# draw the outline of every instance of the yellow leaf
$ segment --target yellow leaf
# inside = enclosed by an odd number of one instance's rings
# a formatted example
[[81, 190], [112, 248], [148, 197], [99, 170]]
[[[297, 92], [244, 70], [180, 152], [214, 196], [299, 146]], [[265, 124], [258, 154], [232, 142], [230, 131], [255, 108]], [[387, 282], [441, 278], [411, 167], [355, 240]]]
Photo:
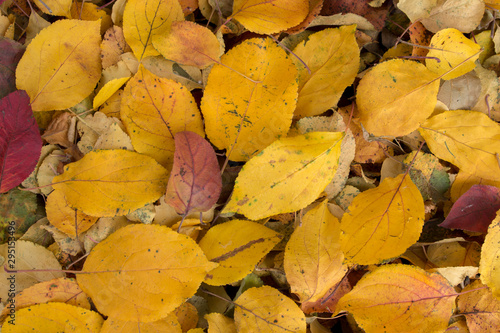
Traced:
[[31, 106], [34, 111], [42, 111], [59, 110], [74, 106], [88, 96], [94, 89], [101, 75], [100, 44], [101, 39], [99, 31], [100, 27], [100, 21], [60, 20], [45, 28], [33, 39], [19, 63], [16, 70], [16, 84], [18, 89], [26, 90], [31, 99]]
[[484, 179], [476, 176], [467, 172], [460, 170], [453, 183], [451, 187], [450, 194], [451, 201], [455, 202], [474, 185], [488, 185], [495, 186], [500, 188], [500, 179], [496, 181]]
[[90, 310], [63, 303], [54, 302], [50, 303], [34, 305], [30, 307], [22, 309], [16, 312], [15, 316], [14, 325], [7, 321], [2, 325], [2, 332], [7, 333], [36, 332], [99, 332], [103, 322], [103, 318], [97, 313]]
[[179, 234], [164, 226], [135, 224], [120, 229], [95, 246], [92, 250], [85, 263], [81, 274], [77, 275], [77, 281], [80, 286], [92, 299], [98, 310], [107, 316], [124, 321], [153, 322], [166, 316], [190, 297], [194, 295], [208, 271], [214, 268], [217, 264], [209, 262], [197, 244], [189, 237]]
[[114, 79], [106, 83], [101, 89], [95, 97], [93, 101], [93, 108], [96, 109], [100, 107], [103, 104], [116, 92], [120, 89], [122, 85], [126, 83], [130, 78], [131, 77], [122, 77], [124, 78], [120, 78]]
[[463, 294], [459, 295], [457, 304], [459, 309], [459, 313], [464, 315], [471, 333], [490, 332], [498, 331], [500, 327], [500, 300], [492, 295], [491, 290], [487, 288], [478, 280], [477, 280], [472, 283], [463, 289]]
[[251, 288], [247, 290], [237, 298], [234, 314], [234, 319], [236, 323], [237, 331], [241, 333], [268, 332], [266, 333], [291, 332], [297, 332], [306, 333], [306, 323], [304, 314], [294, 301], [280, 293], [278, 290], [268, 286], [264, 286], [259, 288]]
[[408, 248], [418, 240], [421, 233], [424, 222], [425, 209], [423, 200], [418, 188], [414, 185], [409, 176], [399, 175], [394, 178], [385, 178], [377, 188], [367, 190], [356, 196], [348, 208], [349, 212], [343, 215], [340, 228], [341, 228], [340, 243], [345, 256], [345, 262], [364, 265], [377, 264], [385, 260], [399, 256]]
[[159, 55], [158, 51], [153, 47], [152, 42], [153, 36], [168, 34], [172, 23], [176, 21], [183, 21], [184, 17], [181, 6], [177, 0], [128, 0], [126, 4], [123, 16], [123, 30], [126, 41], [133, 51], [137, 59], [141, 60], [146, 57]]
[[57, 190], [50, 193], [51, 194], [47, 197], [46, 210], [47, 218], [51, 224], [61, 231], [73, 238], [77, 237], [76, 232], [79, 235], [87, 230], [97, 221], [98, 217], [89, 216], [80, 211], [76, 211], [69, 206], [65, 197], [62, 191], [57, 191]]
[[237, 333], [236, 326], [234, 320], [223, 315], [215, 312], [205, 315], [205, 318], [208, 322], [208, 333]]
[[182, 333], [183, 331], [180, 324], [177, 319], [174, 313], [169, 313], [166, 317], [154, 322], [142, 322], [121, 320], [116, 318], [111, 317], [104, 321], [101, 331], [98, 333], [124, 333], [128, 332], [147, 333], [168, 332], [169, 333]]
[[183, 21], [173, 23], [169, 34], [165, 35], [156, 35], [153, 39], [153, 45], [165, 58], [184, 65], [194, 66], [203, 69], [219, 60], [220, 50], [220, 44], [215, 35], [207, 28], [193, 22]]
[[101, 28], [101, 34], [104, 34], [113, 24], [110, 15], [107, 14], [105, 10], [101, 9], [95, 4], [87, 2], [79, 2], [75, 1], [72, 5], [70, 13], [72, 19], [91, 21], [95, 21], [100, 20]]
[[500, 153], [500, 125], [488, 118], [488, 116], [480, 112], [460, 110], [444, 112], [427, 120], [422, 125], [419, 131], [424, 138], [431, 151], [439, 158], [447, 161], [455, 165], [459, 168], [478, 177], [495, 181], [500, 181], [500, 165], [498, 157]]
[[39, 0], [33, 0], [37, 6], [43, 13], [56, 16], [64, 16], [70, 18], [71, 16], [70, 11], [72, 4], [73, 0], [43, 0], [43, 2]]
[[[453, 70], [442, 77], [445, 80], [453, 79], [472, 71], [475, 67], [475, 61], [478, 59], [481, 48], [478, 44], [467, 38], [459, 31], [453, 28], [449, 28], [438, 31], [432, 38], [430, 45], [431, 48], [427, 55], [426, 64], [427, 68], [438, 75], [442, 75], [451, 70]], [[431, 56], [437, 58], [432, 60]]]
[[276, 45], [269, 37], [265, 39], [249, 39], [234, 47], [221, 58], [221, 64], [216, 64], [211, 70], [201, 104], [201, 109], [205, 119], [207, 136], [214, 145], [220, 149], [227, 149], [228, 158], [235, 161], [245, 161], [281, 136], [286, 135], [291, 123], [297, 96], [296, 68], [283, 49]]
[[168, 174], [166, 170], [150, 157], [126, 150], [102, 150], [90, 152], [77, 162], [66, 165], [64, 173], [53, 178], [53, 189], [63, 192], [70, 206], [92, 216], [113, 216], [124, 215], [158, 199], [165, 190], [168, 179]]
[[344, 26], [337, 29], [326, 29], [311, 35], [308, 39], [297, 46], [293, 51], [299, 59], [305, 62], [311, 71], [311, 74], [297, 58], [293, 59], [298, 69], [299, 81], [299, 92], [297, 106], [294, 116], [300, 118], [321, 114], [330, 108], [335, 107], [346, 87], [352, 84], [359, 68], [359, 49], [355, 37], [356, 25]]
[[247, 29], [253, 32], [261, 34], [273, 34], [295, 26], [302, 22], [309, 13], [309, 0], [276, 0], [271, 2], [264, 0], [235, 0], [233, 3], [233, 14], [231, 17], [237, 20]]
[[286, 246], [284, 264], [285, 273], [292, 292], [298, 295], [301, 302], [314, 302], [324, 296], [326, 292], [340, 281], [347, 271], [347, 266], [342, 264], [344, 257], [340, 247], [339, 239], [340, 233], [340, 222], [328, 211], [328, 201], [326, 199], [302, 218], [302, 224], [296, 228]]
[[344, 134], [339, 132], [312, 132], [290, 138], [284, 138], [276, 141], [244, 165], [236, 180], [232, 196], [222, 213], [229, 213], [233, 212], [243, 214], [250, 219], [255, 220], [283, 213], [292, 212], [302, 209], [315, 200], [332, 180], [338, 166], [341, 144]]
[[188, 89], [180, 84], [168, 79], [160, 78], [146, 70], [142, 65], [139, 70], [127, 84], [125, 88], [121, 103], [121, 118], [131, 138], [134, 148], [137, 152], [145, 154], [154, 158], [162, 165], [168, 168], [172, 165], [175, 147], [174, 136], [177, 132], [188, 130], [204, 136], [202, 118], [195, 101]]
[[375, 333], [382, 332], [444, 332], [448, 325], [449, 320], [454, 311], [456, 294], [454, 290], [442, 276], [436, 273], [430, 274], [417, 267], [405, 265], [385, 265], [377, 268], [363, 277], [350, 292], [341, 298], [336, 309], [340, 311], [347, 311], [353, 315], [359, 326], [367, 332]]
[[436, 104], [439, 84], [435, 74], [431, 72], [422, 64], [412, 61], [397, 59], [381, 63], [365, 74], [358, 85], [356, 99], [359, 112], [359, 119], [367, 131], [377, 136], [401, 136], [411, 133], [419, 127], [420, 123], [426, 120], [432, 113]]
[[253, 271], [256, 264], [281, 240], [281, 236], [274, 231], [260, 224], [254, 222], [241, 220], [232, 220], [232, 221], [217, 225], [211, 228], [199, 243], [199, 245], [204, 252], [208, 259], [219, 264], [219, 266], [208, 273], [204, 282], [214, 286], [229, 284], [240, 280]]
[[500, 299], [500, 248], [498, 245], [500, 241], [500, 211], [497, 211], [497, 215], [488, 228], [488, 231], [481, 249], [481, 256], [479, 270], [481, 281], [491, 289], [494, 296]]

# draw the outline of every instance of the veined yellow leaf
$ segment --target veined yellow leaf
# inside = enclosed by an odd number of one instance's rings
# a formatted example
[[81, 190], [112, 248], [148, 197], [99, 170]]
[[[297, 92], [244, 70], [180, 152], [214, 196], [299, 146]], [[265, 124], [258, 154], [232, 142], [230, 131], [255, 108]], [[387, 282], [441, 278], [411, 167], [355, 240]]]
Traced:
[[211, 285], [223, 285], [232, 283], [240, 280], [253, 271], [255, 266], [281, 239], [280, 234], [260, 224], [254, 222], [241, 220], [232, 220], [232, 221], [217, 225], [211, 228], [198, 244], [204, 252], [208, 259], [220, 265], [208, 273], [204, 282]]
[[141, 60], [146, 57], [159, 55], [159, 52], [152, 46], [152, 39], [157, 35], [164, 35], [169, 33], [172, 23], [176, 21], [183, 21], [184, 17], [181, 6], [177, 0], [127, 0], [123, 16], [123, 30], [126, 41], [133, 51], [137, 59]]
[[271, 38], [259, 39], [248, 39], [232, 49], [221, 58], [222, 65], [216, 64], [212, 69], [209, 75], [207, 85], [202, 99], [201, 108], [205, 121], [207, 135], [213, 145], [221, 149], [227, 149], [227, 154], [230, 160], [239, 161], [245, 161], [280, 137], [286, 135], [290, 127], [297, 97], [297, 84], [296, 79], [297, 71], [292, 61], [286, 54], [282, 48], [276, 45]]
[[[471, 71], [476, 67], [475, 62], [479, 57], [481, 47], [473, 41], [467, 38], [459, 31], [453, 28], [449, 28], [438, 31], [432, 38], [430, 45], [431, 48], [427, 55], [426, 65], [429, 70], [439, 75], [441, 75], [453, 69], [452, 71], [442, 77], [442, 79], [447, 80], [454, 79]], [[432, 57], [438, 58], [433, 59]]]
[[341, 228], [340, 243], [345, 256], [345, 262], [364, 265], [377, 264], [385, 260], [399, 256], [408, 248], [418, 240], [423, 227], [425, 211], [423, 199], [418, 189], [413, 183], [409, 176], [399, 175], [397, 177], [384, 179], [377, 188], [367, 190], [356, 196], [348, 208], [349, 212], [343, 215], [340, 228]]
[[151, 73], [141, 65], [138, 71], [125, 87], [121, 102], [121, 118], [131, 138], [134, 148], [137, 152], [145, 154], [154, 158], [162, 165], [168, 168], [172, 167], [175, 147], [174, 135], [179, 132], [188, 130], [204, 136], [203, 125], [201, 114], [192, 95], [186, 87], [172, 80], [159, 77]]
[[309, 13], [309, 0], [276, 0], [271, 2], [264, 0], [235, 0], [233, 3], [232, 17], [239, 21], [245, 28], [253, 32], [263, 34], [273, 34], [295, 26], [302, 22]]
[[124, 150], [102, 150], [98, 151], [92, 151], [76, 162], [66, 165], [64, 173], [53, 178], [53, 189], [63, 192], [69, 204], [87, 214], [93, 216], [112, 216], [125, 215], [161, 197], [164, 192], [168, 179], [168, 172], [152, 158], [138, 153]]
[[251, 288], [247, 290], [237, 298], [236, 304], [241, 306], [235, 306], [234, 318], [238, 332], [243, 333], [265, 332], [272, 333], [291, 332], [306, 333], [306, 323], [304, 314], [294, 301], [280, 293], [279, 291], [269, 286], [264, 286], [259, 288]]
[[81, 288], [89, 295], [100, 312], [110, 317], [125, 321], [152, 322], [165, 317], [179, 306], [188, 298], [194, 295], [208, 271], [214, 268], [217, 264], [209, 262], [198, 245], [189, 237], [175, 232], [166, 226], [135, 224], [120, 229], [95, 246], [90, 253], [85, 263], [81, 274], [77, 275], [77, 281]]
[[481, 256], [479, 268], [479, 272], [481, 277], [481, 281], [489, 287], [495, 297], [500, 298], [500, 249], [498, 245], [500, 241], [500, 211], [498, 211], [496, 217], [489, 226], [487, 235], [481, 249]]
[[355, 24], [334, 29], [326, 29], [311, 35], [308, 39], [297, 46], [293, 51], [298, 58], [305, 62], [311, 71], [311, 75], [303, 64], [296, 58], [293, 58], [298, 70], [299, 80], [299, 92], [297, 106], [294, 116], [298, 118], [318, 115], [335, 106], [340, 98], [346, 87], [352, 84], [359, 68], [359, 48], [354, 35], [356, 28]]
[[248, 161], [238, 175], [231, 199], [224, 209], [222, 213], [240, 213], [251, 219], [255, 220], [286, 212], [293, 212], [303, 208], [315, 200], [332, 180], [338, 166], [341, 144], [344, 134], [339, 132], [312, 132], [290, 138], [284, 138], [276, 141], [266, 148], [259, 154]]
[[312, 303], [324, 296], [326, 292], [340, 281], [347, 271], [347, 265], [342, 263], [344, 257], [340, 247], [339, 239], [340, 233], [340, 222], [328, 211], [328, 199], [324, 201], [308, 212], [302, 219], [302, 223], [296, 228], [287, 244], [285, 252], [284, 265], [287, 280], [291, 287], [291, 291], [299, 296], [301, 303], [308, 302]]
[[353, 315], [357, 323], [367, 332], [375, 333], [390, 332], [444, 332], [455, 307], [455, 299], [457, 295], [451, 285], [438, 273], [430, 274], [419, 268], [407, 265], [388, 265], [379, 267], [368, 273], [359, 281], [351, 291], [341, 298], [336, 309], [340, 311], [347, 311]]
[[436, 79], [437, 75], [433, 73], [420, 63], [407, 60], [396, 59], [387, 61], [379, 64], [363, 76], [357, 88], [356, 100], [359, 112], [359, 119], [367, 131], [377, 136], [402, 136], [410, 133], [417, 129], [421, 123], [427, 119], [432, 113], [436, 104], [439, 85], [439, 80]]
[[461, 169], [478, 177], [495, 181], [500, 181], [500, 165], [498, 156], [500, 153], [500, 125], [492, 120], [486, 115], [480, 112], [461, 110], [444, 112], [425, 121], [419, 130], [420, 133], [424, 138], [431, 151], [439, 158], [447, 161], [455, 165]]
[[25, 90], [30, 97], [32, 110], [39, 111], [61, 110], [76, 105], [89, 95], [94, 89], [101, 75], [100, 42], [100, 21], [61, 20], [56, 22], [44, 29], [33, 39], [19, 63], [16, 70], [16, 84], [18, 89]]

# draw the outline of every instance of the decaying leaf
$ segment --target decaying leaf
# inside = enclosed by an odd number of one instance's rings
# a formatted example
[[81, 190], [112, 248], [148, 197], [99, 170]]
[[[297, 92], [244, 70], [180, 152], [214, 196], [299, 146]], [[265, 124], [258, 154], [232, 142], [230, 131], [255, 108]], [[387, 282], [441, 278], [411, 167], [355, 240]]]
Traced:
[[470, 333], [490, 332], [497, 331], [500, 327], [500, 300], [494, 296], [492, 294], [490, 289], [485, 287], [478, 279], [462, 290], [463, 294], [458, 296], [458, 307], [459, 313], [465, 316]]

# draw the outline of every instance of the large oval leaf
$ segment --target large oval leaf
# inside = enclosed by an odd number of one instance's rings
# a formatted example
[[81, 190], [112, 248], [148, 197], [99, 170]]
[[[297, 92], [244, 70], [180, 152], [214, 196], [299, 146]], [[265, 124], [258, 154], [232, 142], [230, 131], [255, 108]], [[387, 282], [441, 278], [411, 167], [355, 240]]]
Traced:
[[214, 66], [210, 73], [202, 101], [201, 109], [205, 119], [207, 136], [214, 145], [220, 149], [226, 149], [229, 159], [237, 161], [245, 161], [278, 138], [286, 134], [290, 126], [296, 103], [297, 93], [296, 70], [294, 64], [284, 51], [269, 38], [246, 40], [226, 53], [221, 59], [221, 63]]
[[100, 41], [100, 21], [60, 20], [45, 28], [32, 40], [17, 67], [16, 74], [16, 84], [18, 88], [26, 91], [31, 98], [31, 106], [34, 111], [40, 111], [59, 110], [74, 106], [88, 96], [94, 89], [101, 75]]
[[157, 199], [162, 196], [167, 182], [168, 172], [150, 157], [126, 150], [102, 150], [89, 152], [81, 160], [67, 165], [63, 174], [53, 178], [53, 189], [63, 192], [69, 204], [73, 207], [78, 209], [91, 216], [112, 216], [125, 215]]
[[343, 215], [341, 223], [341, 232], [340, 241], [346, 262], [364, 265], [371, 264], [376, 264], [388, 259], [396, 257], [401, 254], [419, 239], [424, 222], [425, 209], [423, 200], [418, 188], [414, 185], [409, 176], [400, 175], [394, 178], [385, 178], [377, 188], [367, 190], [356, 196], [348, 208], [349, 212]]
[[500, 165], [498, 157], [500, 153], [500, 125], [481, 112], [459, 110], [444, 112], [427, 120], [421, 127], [419, 131], [424, 138], [431, 151], [439, 158], [454, 164], [462, 170], [475, 175], [475, 176], [496, 181], [500, 181]]
[[359, 111], [359, 119], [367, 131], [377, 136], [402, 136], [410, 133], [417, 129], [421, 123], [427, 119], [432, 113], [436, 104], [439, 85], [436, 74], [429, 71], [425, 66], [418, 62], [396, 59], [381, 63], [365, 74], [358, 85], [356, 99]]
[[125, 321], [131, 321], [150, 322], [158, 320], [166, 316], [188, 298], [193, 296], [209, 270], [213, 269], [217, 264], [209, 262], [197, 244], [189, 237], [179, 234], [164, 226], [135, 224], [120, 229], [95, 246], [86, 260], [81, 274], [77, 275], [77, 281], [81, 288], [89, 295], [100, 312], [110, 317]]
[[377, 268], [363, 277], [350, 292], [340, 299], [337, 310], [350, 312], [354, 317], [357, 323], [367, 332], [444, 332], [455, 307], [456, 292], [446, 279], [437, 273], [430, 274], [419, 268], [413, 266], [399, 265], [388, 265]]
[[339, 132], [312, 132], [290, 138], [284, 138], [276, 141], [265, 149], [258, 155], [247, 162], [237, 177], [231, 199], [224, 209], [222, 213], [240, 213], [251, 219], [255, 220], [286, 212], [292, 212], [302, 209], [315, 200], [332, 180], [338, 166], [341, 144], [344, 134]]

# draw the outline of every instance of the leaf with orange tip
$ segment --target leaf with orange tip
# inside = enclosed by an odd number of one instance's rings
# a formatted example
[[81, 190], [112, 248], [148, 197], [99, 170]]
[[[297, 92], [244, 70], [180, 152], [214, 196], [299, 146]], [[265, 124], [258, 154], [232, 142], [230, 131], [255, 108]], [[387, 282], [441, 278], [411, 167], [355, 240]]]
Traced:
[[173, 312], [177, 318], [178, 321], [181, 326], [182, 332], [186, 332], [190, 329], [196, 328], [199, 320], [198, 311], [196, 307], [192, 304], [186, 301], [177, 308]]
[[436, 273], [430, 274], [419, 268], [405, 265], [387, 265], [376, 268], [364, 276], [349, 293], [340, 299], [337, 307], [337, 311], [346, 311], [352, 314], [361, 328], [368, 332], [444, 332], [455, 307], [455, 299], [457, 295], [452, 286], [440, 275]]
[[186, 215], [192, 212], [203, 212], [209, 210], [217, 201], [221, 192], [222, 184], [218, 161], [214, 151], [212, 147], [204, 138], [193, 132], [186, 131], [175, 134], [175, 149], [173, 166], [167, 187], [165, 198], [165, 202], [175, 208], [176, 212], [180, 215]]
[[92, 299], [98, 310], [107, 316], [126, 321], [150, 322], [159, 320], [167, 315], [180, 305], [188, 298], [194, 295], [208, 271], [214, 268], [217, 264], [209, 262], [197, 244], [189, 237], [179, 234], [164, 226], [135, 224], [120, 229], [95, 246], [86, 260], [82, 271], [86, 273], [77, 275], [77, 281], [80, 286]]
[[425, 209], [422, 197], [418, 189], [407, 175], [399, 175], [394, 178], [385, 178], [377, 188], [367, 190], [356, 196], [348, 208], [349, 212], [343, 215], [340, 227], [341, 231], [340, 239], [341, 247], [344, 253], [346, 262], [364, 265], [380, 263], [385, 260], [399, 256], [419, 239], [424, 222]]
[[263, 34], [271, 34], [279, 32], [295, 26], [302, 22], [307, 16], [309, 12], [309, 0], [276, 0], [271, 2], [264, 0], [235, 0], [233, 3], [233, 13], [231, 17], [237, 20], [247, 29], [253, 32]]
[[306, 333], [306, 323], [304, 314], [294, 301], [280, 293], [279, 291], [269, 286], [264, 286], [259, 288], [250, 288], [243, 293], [237, 298], [234, 315], [236, 326], [239, 333], [267, 332], [272, 333], [291, 332]]
[[490, 289], [485, 286], [478, 279], [464, 288], [458, 298], [458, 314], [461, 314], [465, 316], [470, 333], [493, 332], [500, 330], [500, 300], [493, 295]]
[[284, 264], [285, 273], [292, 292], [298, 296], [302, 304], [307, 303], [313, 303], [324, 296], [326, 292], [340, 281], [347, 271], [347, 265], [342, 263], [344, 257], [340, 247], [339, 239], [340, 235], [340, 222], [328, 211], [328, 201], [324, 200], [316, 207], [306, 213], [302, 220], [301, 225], [297, 226], [286, 246]]
[[165, 58], [176, 62], [183, 65], [194, 66], [203, 69], [218, 61], [220, 56], [220, 44], [215, 35], [207, 28], [193, 22], [185, 21], [173, 22], [169, 35], [156, 35], [153, 39], [153, 45]]
[[488, 231], [481, 249], [481, 257], [479, 267], [479, 272], [481, 276], [481, 281], [491, 289], [494, 296], [500, 299], [500, 249], [498, 245], [500, 242], [500, 211], [498, 211], [495, 219], [491, 223], [488, 229]]

